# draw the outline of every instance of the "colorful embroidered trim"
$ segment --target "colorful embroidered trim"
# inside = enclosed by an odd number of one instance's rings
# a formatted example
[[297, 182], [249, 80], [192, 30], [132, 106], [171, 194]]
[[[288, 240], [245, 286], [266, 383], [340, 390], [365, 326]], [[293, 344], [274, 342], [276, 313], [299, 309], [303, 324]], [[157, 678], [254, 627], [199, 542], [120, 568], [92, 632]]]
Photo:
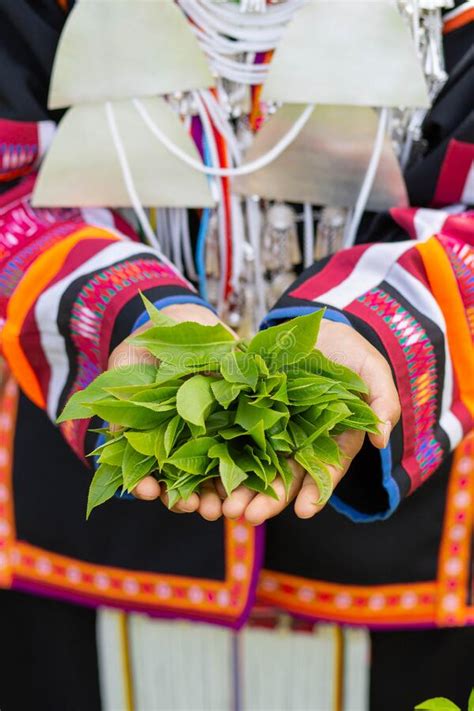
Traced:
[[450, 626], [463, 625], [469, 622], [474, 623], [474, 616], [469, 617], [468, 601], [472, 593], [469, 589], [470, 579], [470, 563], [472, 559], [472, 545], [474, 502], [474, 432], [471, 432], [456, 451], [450, 475], [442, 539], [439, 556], [438, 575], [438, 601], [436, 621], [439, 626]]
[[403, 352], [405, 358], [411, 399], [410, 408], [414, 428], [414, 432], [408, 432], [407, 436], [414, 439], [409, 447], [404, 448], [406, 453], [411, 450], [416, 461], [416, 467], [411, 466], [406, 460], [402, 462], [410, 474], [413, 482], [411, 492], [415, 489], [431, 474], [437, 469], [443, 458], [443, 450], [434, 433], [438, 396], [438, 391], [435, 350], [429, 336], [419, 322], [393, 297], [380, 288], [375, 288], [357, 300], [381, 318], [395, 336]]

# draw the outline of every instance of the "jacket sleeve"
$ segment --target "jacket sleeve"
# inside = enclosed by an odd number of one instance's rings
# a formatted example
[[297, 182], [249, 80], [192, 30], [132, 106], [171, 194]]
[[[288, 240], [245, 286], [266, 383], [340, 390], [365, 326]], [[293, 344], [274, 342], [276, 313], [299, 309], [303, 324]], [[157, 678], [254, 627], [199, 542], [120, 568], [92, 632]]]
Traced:
[[403, 497], [411, 494], [435, 473], [441, 463], [472, 428], [474, 408], [474, 249], [465, 240], [474, 241], [474, 213], [467, 213], [447, 221], [439, 233], [422, 242], [409, 240], [390, 244], [370, 244], [347, 249], [313, 265], [293, 284], [277, 303], [266, 319], [269, 323], [326, 306], [326, 318], [351, 325], [373, 344], [389, 361], [400, 397], [402, 410], [401, 420], [394, 430], [388, 447], [379, 453], [367, 441], [331, 500], [332, 506], [356, 521], [368, 521], [386, 518], [395, 511]]
[[[129, 227], [109, 210], [39, 210], [31, 207], [30, 197], [34, 179], [32, 175], [0, 198], [0, 303], [1, 343], [3, 355], [24, 393], [54, 421], [71, 395], [84, 387], [106, 367], [110, 351], [129, 335], [144, 314], [140, 291], [158, 306], [179, 302], [202, 303], [191, 285], [153, 249], [137, 241]], [[88, 422], [74, 421], [61, 425], [63, 435], [77, 454], [83, 456]]]

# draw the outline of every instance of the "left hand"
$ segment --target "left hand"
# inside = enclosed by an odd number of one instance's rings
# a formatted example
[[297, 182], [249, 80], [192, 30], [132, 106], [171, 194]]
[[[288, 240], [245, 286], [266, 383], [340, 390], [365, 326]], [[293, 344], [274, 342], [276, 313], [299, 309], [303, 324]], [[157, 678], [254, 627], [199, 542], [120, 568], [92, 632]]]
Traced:
[[[366, 400], [382, 423], [378, 434], [370, 434], [369, 439], [374, 446], [380, 449], [385, 447], [388, 443], [391, 431], [400, 418], [400, 402], [389, 364], [385, 359], [368, 341], [348, 325], [322, 320], [317, 346], [327, 357], [353, 370], [365, 381], [369, 390]], [[283, 483], [279, 476], [272, 485], [280, 498], [277, 501], [263, 494], [255, 494], [242, 486], [235, 490], [224, 502], [222, 508], [223, 514], [229, 518], [238, 518], [242, 516], [251, 524], [257, 525], [279, 514], [292, 500], [296, 498], [294, 508], [296, 516], [303, 519], [311, 518], [324, 507], [316, 504], [319, 497], [317, 486], [311, 476], [307, 473], [296, 462], [289, 460], [295, 474], [288, 501], [286, 497]], [[365, 436], [361, 431], [349, 430], [335, 438], [343, 454], [343, 465], [339, 467], [329, 466], [335, 488], [348, 470], [353, 459], [361, 449]]]

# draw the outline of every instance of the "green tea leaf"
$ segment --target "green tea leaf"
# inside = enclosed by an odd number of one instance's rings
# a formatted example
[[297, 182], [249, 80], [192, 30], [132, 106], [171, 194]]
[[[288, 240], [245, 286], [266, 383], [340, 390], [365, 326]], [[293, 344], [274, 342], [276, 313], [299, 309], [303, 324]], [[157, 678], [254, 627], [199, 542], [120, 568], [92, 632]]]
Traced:
[[154, 429], [140, 432], [126, 432], [125, 437], [133, 449], [139, 453], [148, 456], [154, 456], [155, 450], [155, 446], [157, 435], [157, 428]]
[[[343, 403], [336, 403], [333, 410], [330, 406], [323, 410], [317, 419], [313, 419], [311, 411], [307, 411], [301, 421], [307, 421], [306, 418], [311, 418], [309, 422], [309, 433], [307, 438], [300, 446], [308, 446], [323, 435], [330, 432], [335, 425], [345, 419], [350, 411]], [[304, 430], [308, 432], [308, 429]]]
[[108, 397], [106, 392], [100, 390], [94, 391], [87, 388], [73, 394], [69, 399], [60, 416], [56, 418], [56, 423], [59, 424], [69, 420], [84, 419], [90, 419], [93, 415], [92, 407], [91, 403], [97, 400], [104, 399]]
[[278, 456], [271, 446], [267, 446], [267, 450], [274, 466], [281, 477], [285, 488], [286, 498], [288, 500], [290, 489], [294, 478], [294, 474], [286, 457], [282, 456]]
[[336, 442], [330, 437], [326, 435], [320, 435], [312, 444], [313, 450], [318, 459], [327, 464], [339, 467], [341, 464], [341, 455], [340, 450]]
[[162, 470], [164, 469], [166, 460], [169, 455], [165, 443], [165, 434], [172, 420], [167, 420], [159, 425], [155, 430], [156, 434], [154, 454], [158, 464], [159, 469]]
[[129, 442], [125, 449], [122, 466], [123, 482], [124, 487], [128, 492], [132, 491], [135, 487], [143, 478], [149, 474], [156, 465], [156, 461], [154, 456], [146, 456], [136, 451]]
[[162, 327], [158, 326], [150, 329], [132, 339], [131, 343], [145, 348], [162, 362], [187, 367], [191, 365], [204, 364], [216, 362], [220, 356], [232, 350], [237, 345], [234, 336], [222, 325], [207, 326], [192, 322], [184, 322], [171, 326]]
[[468, 711], [474, 711], [474, 687], [471, 691], [468, 701]]
[[339, 363], [332, 361], [325, 356], [321, 351], [317, 349], [307, 357], [300, 365], [311, 372], [331, 378], [343, 384], [349, 389], [358, 392], [368, 394], [368, 388], [365, 382], [355, 372]]
[[237, 384], [229, 382], [225, 380], [216, 380], [210, 384], [214, 396], [221, 406], [227, 409], [234, 400], [238, 397], [240, 393], [246, 386], [243, 384]]
[[269, 429], [284, 416], [284, 413], [250, 404], [246, 399], [242, 398], [239, 400], [235, 419], [235, 423], [247, 430], [250, 430], [261, 421], [265, 431]]
[[297, 449], [304, 446], [304, 443], [308, 440], [308, 435], [304, 429], [294, 420], [290, 420], [288, 427], [289, 432], [293, 440], [294, 446]]
[[318, 488], [319, 494], [319, 499], [314, 503], [317, 505], [324, 505], [329, 499], [333, 490], [333, 482], [332, 477], [328, 469], [319, 459], [316, 455], [312, 447], [306, 447], [295, 452], [294, 459], [308, 472], [315, 482]]
[[219, 463], [219, 474], [225, 490], [228, 496], [241, 484], [247, 479], [247, 474], [230, 458], [220, 458]]
[[248, 435], [254, 440], [261, 450], [266, 451], [266, 443], [264, 425], [263, 421], [259, 420], [253, 427], [248, 430]]
[[248, 353], [255, 353], [261, 356], [272, 369], [278, 369], [299, 361], [309, 354], [314, 348], [316, 343], [320, 325], [325, 310], [321, 310], [312, 314], [295, 318], [290, 321], [267, 329], [258, 333], [251, 341], [248, 347]]
[[138, 404], [128, 401], [110, 400], [99, 401], [94, 403], [94, 413], [106, 421], [115, 424], [137, 429], [148, 429], [169, 418], [168, 412], [164, 412], [158, 413]]
[[246, 385], [253, 389], [256, 387], [259, 375], [259, 371], [254, 358], [246, 353], [236, 351], [232, 351], [223, 357], [220, 363], [220, 371], [224, 379], [230, 383]]
[[227, 429], [220, 430], [219, 435], [225, 440], [232, 440], [247, 435], [247, 431], [238, 426]]
[[86, 518], [88, 519], [93, 509], [113, 497], [120, 486], [122, 482], [122, 473], [120, 468], [105, 464], [101, 464], [97, 469], [91, 482], [88, 494], [87, 509]]
[[136, 364], [107, 370], [102, 373], [86, 388], [72, 395], [61, 414], [57, 419], [58, 424], [65, 421], [73, 419], [89, 419], [91, 416], [91, 404], [99, 400], [106, 399], [108, 396], [104, 389], [116, 386], [123, 386], [124, 382], [131, 383], [135, 385], [145, 385], [153, 381], [156, 375], [157, 370], [155, 366], [147, 364]]
[[270, 485], [266, 485], [264, 481], [254, 474], [250, 473], [251, 474], [247, 474], [247, 478], [245, 481], [245, 486], [249, 489], [267, 495], [276, 500], [279, 500], [279, 498], [273, 487], [269, 484]]
[[176, 325], [176, 321], [167, 316], [161, 311], [155, 307], [155, 306], [144, 294], [140, 292], [140, 295], [148, 315], [152, 323], [156, 326], [164, 326], [164, 327]]
[[203, 436], [209, 433], [207, 431], [206, 425], [198, 425], [188, 422], [186, 424], [192, 438], [195, 438]]
[[102, 450], [99, 457], [99, 464], [109, 464], [115, 466], [121, 466], [126, 445], [126, 441], [124, 437], [117, 440], [108, 442], [107, 444]]
[[177, 413], [186, 421], [204, 428], [205, 420], [210, 413], [215, 400], [213, 396], [209, 379], [202, 375], [197, 374], [191, 377], [182, 384], [177, 393], [176, 402]]
[[214, 438], [208, 437], [202, 437], [187, 442], [177, 449], [167, 461], [185, 472], [192, 474], [204, 475], [209, 462], [209, 457], [208, 452], [216, 443]]
[[437, 697], [425, 701], [415, 707], [415, 710], [430, 711], [462, 711], [458, 706], [448, 699], [441, 697]]
[[207, 434], [212, 434], [220, 431], [225, 428], [231, 427], [234, 423], [235, 414], [236, 413], [222, 410], [217, 410], [209, 415], [206, 421]]
[[184, 423], [180, 416], [177, 415], [171, 419], [167, 425], [164, 434], [164, 441], [163, 441], [165, 456], [169, 457], [177, 439], [181, 433], [184, 427]]

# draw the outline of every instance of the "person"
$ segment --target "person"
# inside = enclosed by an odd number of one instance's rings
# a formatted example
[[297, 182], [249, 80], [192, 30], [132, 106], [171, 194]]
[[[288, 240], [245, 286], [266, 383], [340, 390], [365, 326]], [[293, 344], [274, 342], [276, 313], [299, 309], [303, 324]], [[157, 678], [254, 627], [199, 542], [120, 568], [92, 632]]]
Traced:
[[[396, 630], [372, 633], [371, 709], [408, 708], [428, 695], [444, 695], [464, 704], [473, 681], [468, 652], [474, 648], [469, 539], [472, 533], [473, 456], [472, 451], [472, 249], [474, 218], [470, 211], [437, 213], [436, 227], [425, 241], [417, 231], [426, 217], [412, 208], [366, 221], [359, 245], [319, 261], [299, 276], [267, 316], [267, 324], [327, 306], [317, 347], [357, 371], [369, 386], [369, 402], [384, 425], [366, 440], [354, 431], [339, 437], [345, 456], [344, 467], [331, 469], [337, 491], [323, 511], [316, 505], [317, 491], [312, 479], [298, 466], [288, 504], [280, 481], [276, 482], [278, 502], [241, 488], [223, 500], [212, 486], [167, 510], [165, 493], [151, 477], [138, 484], [135, 501], [115, 498], [85, 522], [85, 501], [90, 477], [83, 456], [93, 448], [93, 436], [81, 420], [54, 427], [55, 419], [70, 396], [103, 370], [143, 357], [125, 339], [144, 323], [140, 291], [173, 319], [215, 324], [218, 317], [184, 277], [140, 241], [121, 216], [110, 210], [36, 209], [30, 205], [36, 166], [52, 116], [46, 110], [46, 94], [55, 48], [65, 17], [63, 2], [18, 0], [3, 7], [0, 89], [2, 159], [0, 209], [2, 351], [6, 362], [3, 381], [0, 465], [0, 584], [6, 589], [0, 597], [3, 640], [1, 708], [100, 709], [93, 612], [82, 606], [106, 605], [239, 627], [246, 621], [254, 598], [299, 616]], [[413, 191], [427, 162], [440, 174], [429, 196], [422, 196], [417, 204], [446, 204], [443, 175], [448, 168], [452, 146], [463, 142], [466, 155], [472, 150], [472, 102], [462, 102], [454, 123], [445, 93], [429, 114], [438, 129], [424, 161], [411, 167]], [[452, 97], [474, 69], [468, 52], [451, 74]], [[417, 632], [420, 625], [444, 629]], [[471, 194], [463, 183], [459, 197]]]

